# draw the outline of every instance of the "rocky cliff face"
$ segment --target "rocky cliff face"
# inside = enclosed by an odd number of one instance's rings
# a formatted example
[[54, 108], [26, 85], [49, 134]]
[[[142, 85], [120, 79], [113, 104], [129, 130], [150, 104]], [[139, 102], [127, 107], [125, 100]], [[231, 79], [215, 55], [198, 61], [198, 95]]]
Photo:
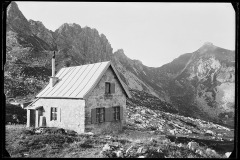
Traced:
[[171, 101], [173, 105], [178, 106], [180, 112], [191, 115], [200, 118], [228, 124], [233, 124], [235, 102], [234, 94], [235, 96], [235, 56], [233, 51], [228, 50], [212, 45], [214, 44], [206, 43], [199, 49], [191, 54], [191, 55], [186, 62], [185, 66], [179, 69], [173, 76], [169, 84], [168, 89], [168, 93], [170, 93]]
[[29, 23], [22, 13], [19, 9], [16, 3], [14, 2], [10, 4], [7, 9], [7, 31], [10, 30], [16, 31], [16, 32], [28, 35], [32, 34], [31, 33], [31, 29], [30, 31]]
[[[193, 53], [186, 53], [175, 59], [172, 62], [156, 68], [143, 65], [139, 60], [132, 60], [126, 56], [122, 48], [113, 53], [112, 48], [105, 35], [99, 34], [97, 30], [86, 27], [82, 28], [79, 24], [69, 24], [65, 23], [53, 32], [47, 29], [41, 22], [32, 20], [27, 21], [24, 16], [18, 8], [16, 3], [12, 1], [7, 10], [7, 52], [6, 57], [4, 90], [7, 97], [11, 97], [32, 98], [44, 85], [48, 83], [48, 78], [51, 74], [51, 56], [53, 51], [56, 50], [56, 71], [65, 66], [73, 66], [110, 60], [113, 62], [121, 78], [128, 87], [133, 90], [140, 93], [145, 92], [155, 96], [154, 101], [161, 101], [161, 103], [157, 103], [148, 101], [149, 96], [143, 96], [135, 100], [136, 103], [143, 101], [144, 97], [151, 105], [162, 104], [163, 100], [168, 103], [171, 109], [167, 107], [169, 111], [173, 111], [185, 115], [232, 125], [234, 115], [235, 65], [235, 52], [231, 51], [215, 46], [211, 43], [207, 43]], [[165, 108], [160, 105], [159, 108]]]
[[57, 61], [62, 62], [60, 61], [64, 60], [65, 65], [77, 65], [97, 62], [110, 60], [112, 56], [112, 48], [105, 36], [104, 34], [99, 35], [98, 31], [96, 29], [92, 29], [88, 27], [81, 28], [81, 26], [77, 24], [69, 24], [65, 23], [57, 29], [54, 33], [54, 38], [57, 45], [58, 52]]
[[43, 40], [52, 48], [56, 50], [56, 44], [53, 37], [53, 32], [49, 30], [44, 26], [42, 22], [39, 21], [29, 20], [29, 25], [32, 33], [39, 38]]
[[19, 9], [16, 3], [14, 2], [13, 2], [8, 6], [7, 11], [7, 21], [6, 25], [7, 33], [8, 40], [6, 41], [10, 43], [7, 44], [7, 46], [11, 45], [12, 42], [16, 42], [20, 45], [25, 48], [29, 48], [31, 47], [36, 52], [40, 52], [46, 50], [50, 50], [54, 49], [46, 42], [45, 43], [45, 39], [40, 39], [43, 38], [36, 35], [35, 35], [32, 29], [31, 24], [32, 21], [28, 22], [27, 20]]

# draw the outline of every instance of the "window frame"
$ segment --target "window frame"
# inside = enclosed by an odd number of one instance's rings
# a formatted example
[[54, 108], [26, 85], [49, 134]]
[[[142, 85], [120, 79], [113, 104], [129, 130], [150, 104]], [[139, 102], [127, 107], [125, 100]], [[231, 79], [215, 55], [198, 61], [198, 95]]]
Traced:
[[120, 106], [114, 106], [113, 109], [113, 120], [116, 121], [120, 121]]
[[104, 123], [105, 121], [105, 108], [103, 107], [101, 108], [96, 108], [96, 122], [99, 123]]
[[[111, 83], [109, 82], [105, 82], [105, 94], [111, 94]], [[108, 90], [107, 88], [108, 85]]]
[[50, 121], [57, 121], [58, 111], [57, 107], [51, 107], [51, 114], [50, 112], [51, 116], [50, 114], [51, 118]]

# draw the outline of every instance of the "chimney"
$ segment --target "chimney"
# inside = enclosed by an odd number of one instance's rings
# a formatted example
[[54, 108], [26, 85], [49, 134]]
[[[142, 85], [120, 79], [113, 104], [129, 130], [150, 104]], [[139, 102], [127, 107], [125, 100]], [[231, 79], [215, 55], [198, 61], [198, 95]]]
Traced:
[[58, 79], [59, 78], [55, 77], [55, 51], [54, 51], [52, 59], [52, 76], [50, 78], [50, 83], [53, 88], [56, 83]]
[[53, 52], [52, 63], [52, 77], [55, 77], [55, 51]]

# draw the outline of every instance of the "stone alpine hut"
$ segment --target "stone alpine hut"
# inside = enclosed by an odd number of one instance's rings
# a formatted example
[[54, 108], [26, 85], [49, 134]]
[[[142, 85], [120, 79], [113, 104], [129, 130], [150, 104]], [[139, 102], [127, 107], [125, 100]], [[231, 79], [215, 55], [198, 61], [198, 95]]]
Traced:
[[126, 121], [126, 97], [131, 97], [130, 93], [122, 81], [113, 65], [110, 61], [84, 65], [80, 66], [69, 67], [61, 68], [55, 77], [55, 56], [53, 56], [52, 63], [52, 76], [48, 85], [38, 94], [33, 102], [26, 107], [27, 111], [27, 127], [38, 127], [42, 126], [51, 127], [58, 127], [73, 130], [79, 133], [87, 132], [100, 133], [104, 131], [118, 131], [122, 129], [122, 127]]

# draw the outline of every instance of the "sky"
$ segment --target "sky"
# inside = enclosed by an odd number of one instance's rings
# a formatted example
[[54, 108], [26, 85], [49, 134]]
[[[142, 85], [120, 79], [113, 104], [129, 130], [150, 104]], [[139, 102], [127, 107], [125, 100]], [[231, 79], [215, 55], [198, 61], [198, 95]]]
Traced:
[[155, 2], [148, 3], [146, 2], [30, 2], [16, 1], [20, 10], [27, 19], [31, 19], [37, 21], [41, 21], [47, 29], [54, 31], [65, 23], [75, 23], [83, 27], [87, 26], [98, 30], [99, 34], [105, 34], [112, 47], [114, 52], [119, 49], [123, 49], [126, 56], [130, 58], [139, 60], [145, 65], [151, 67], [159, 67], [170, 62], [184, 53], [192, 53], [202, 46], [206, 42], [210, 42], [217, 46], [231, 50], [235, 50], [235, 11], [230, 3], [177, 3]]

